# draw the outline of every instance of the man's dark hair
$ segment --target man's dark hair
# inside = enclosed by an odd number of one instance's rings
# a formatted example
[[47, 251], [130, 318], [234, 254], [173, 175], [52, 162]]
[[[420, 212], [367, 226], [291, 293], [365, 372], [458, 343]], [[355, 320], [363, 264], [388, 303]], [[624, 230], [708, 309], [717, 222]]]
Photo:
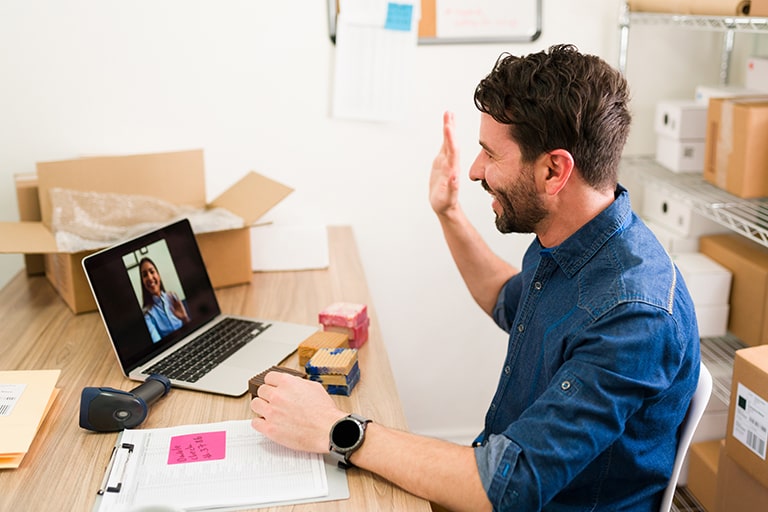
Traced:
[[543, 153], [557, 149], [565, 149], [572, 154], [576, 166], [587, 183], [595, 189], [614, 188], [618, 180], [618, 164], [630, 130], [631, 116], [628, 106], [629, 92], [626, 80], [620, 73], [597, 56], [581, 54], [574, 45], [555, 45], [544, 51], [520, 57], [504, 53], [499, 57], [491, 73], [479, 83], [475, 91], [474, 100], [477, 108], [500, 123], [509, 125], [510, 136], [520, 147], [524, 163], [530, 163]]

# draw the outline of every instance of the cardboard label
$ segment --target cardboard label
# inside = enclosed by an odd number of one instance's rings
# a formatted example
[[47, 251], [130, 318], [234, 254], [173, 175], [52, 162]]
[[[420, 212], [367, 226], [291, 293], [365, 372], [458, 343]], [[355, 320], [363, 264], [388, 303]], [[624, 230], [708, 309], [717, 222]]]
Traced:
[[768, 439], [768, 402], [759, 396], [741, 383], [738, 383], [736, 400], [737, 399], [734, 409], [733, 437], [738, 440], [763, 460], [766, 460], [766, 443]]

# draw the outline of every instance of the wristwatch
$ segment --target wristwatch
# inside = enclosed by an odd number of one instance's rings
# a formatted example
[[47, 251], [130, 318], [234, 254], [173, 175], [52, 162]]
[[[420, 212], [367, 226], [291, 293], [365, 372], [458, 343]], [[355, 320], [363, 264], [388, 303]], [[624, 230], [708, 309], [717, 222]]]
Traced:
[[348, 459], [362, 444], [364, 440], [366, 427], [372, 421], [355, 414], [351, 414], [335, 422], [330, 431], [330, 445], [329, 449], [331, 458], [337, 461], [339, 467], [343, 469], [347, 469], [354, 466]]

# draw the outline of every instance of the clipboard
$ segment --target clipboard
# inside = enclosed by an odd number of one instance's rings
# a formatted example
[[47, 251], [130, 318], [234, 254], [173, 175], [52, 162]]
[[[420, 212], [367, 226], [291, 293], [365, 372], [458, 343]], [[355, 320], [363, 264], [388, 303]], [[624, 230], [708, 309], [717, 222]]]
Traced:
[[[540, 37], [542, 30], [542, 0], [419, 0], [421, 15], [418, 32], [418, 44], [466, 44], [489, 43], [526, 43], [535, 41]], [[328, 22], [330, 39], [335, 45], [336, 39], [336, 20], [339, 10], [339, 0], [328, 0]], [[397, 0], [392, 0], [389, 4], [397, 4]]]
[[[199, 435], [203, 433], [224, 435], [233, 443], [225, 448], [243, 456], [231, 464], [242, 464], [242, 458], [251, 453], [279, 452], [298, 465], [307, 460], [323, 469], [328, 492], [321, 495], [293, 498], [285, 496], [274, 500], [256, 499], [252, 502], [229, 503], [226, 491], [222, 491], [221, 496], [211, 496], [207, 505], [195, 505], [195, 510], [237, 511], [246, 508], [264, 508], [274, 506], [348, 499], [350, 495], [346, 471], [340, 468], [331, 460], [316, 454], [306, 454], [281, 447], [255, 431], [247, 433], [250, 428], [250, 419], [166, 428], [126, 430], [120, 432], [113, 448], [99, 489], [94, 490], [96, 497], [92, 511], [97, 512], [120, 510], [128, 511], [141, 506], [155, 505], [185, 509], [176, 499], [196, 483], [186, 480], [168, 481], [170, 475], [188, 473], [193, 464], [209, 464], [208, 469], [201, 470], [212, 480], [222, 475], [213, 463], [226, 464], [226, 454], [220, 458], [214, 453], [219, 449], [209, 440], [195, 445], [195, 456], [200, 460], [194, 460], [188, 448], [177, 449], [174, 439]], [[159, 469], [147, 466], [158, 459], [153, 451], [169, 439], [167, 465], [176, 465], [180, 468], [178, 473], [163, 471], [163, 482], [158, 486], [166, 497], [150, 502], [141, 499], [134, 501], [129, 494], [138, 488], [144, 490], [147, 484], [139, 481], [147, 477], [142, 471], [150, 472]], [[253, 473], [268, 473], [273, 484], [275, 480], [273, 459], [256, 457], [246, 459], [248, 468], [254, 468]], [[258, 477], [240, 474], [244, 486], [257, 486]], [[256, 445], [261, 445], [262, 449], [251, 451]], [[293, 481], [293, 477], [286, 477], [286, 482]], [[206, 452], [212, 456], [206, 458]], [[186, 459], [182, 464], [181, 457]]]

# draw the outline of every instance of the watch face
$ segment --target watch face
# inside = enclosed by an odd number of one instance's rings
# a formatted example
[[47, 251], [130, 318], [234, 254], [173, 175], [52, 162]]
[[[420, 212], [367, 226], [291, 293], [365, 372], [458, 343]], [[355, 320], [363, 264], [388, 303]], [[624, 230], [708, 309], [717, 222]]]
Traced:
[[358, 422], [351, 419], [347, 418], [336, 425], [332, 432], [331, 439], [333, 444], [340, 449], [348, 449], [354, 447], [355, 445], [360, 439], [362, 435], [362, 429]]

